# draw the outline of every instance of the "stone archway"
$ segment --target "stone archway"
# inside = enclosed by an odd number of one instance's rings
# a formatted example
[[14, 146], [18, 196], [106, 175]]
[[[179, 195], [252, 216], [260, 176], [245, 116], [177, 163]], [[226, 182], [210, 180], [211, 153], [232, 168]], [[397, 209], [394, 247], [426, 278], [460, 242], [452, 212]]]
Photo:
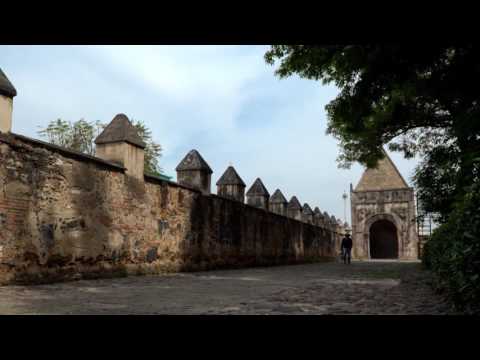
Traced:
[[395, 224], [391, 221], [386, 219], [379, 219], [371, 224], [369, 230], [369, 238], [370, 258], [375, 259], [395, 259], [399, 258], [399, 253], [397, 231]]

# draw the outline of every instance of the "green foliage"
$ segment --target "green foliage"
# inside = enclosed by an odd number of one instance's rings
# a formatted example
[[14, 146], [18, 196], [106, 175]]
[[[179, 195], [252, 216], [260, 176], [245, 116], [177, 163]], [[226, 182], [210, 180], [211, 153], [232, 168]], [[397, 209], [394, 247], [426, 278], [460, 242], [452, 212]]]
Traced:
[[423, 265], [432, 271], [435, 279], [434, 284], [437, 289], [445, 294], [455, 305], [458, 309], [466, 312], [480, 314], [480, 213], [479, 209], [480, 199], [480, 183], [476, 183], [470, 187], [462, 201], [456, 204], [447, 222], [435, 230], [430, 240], [425, 244], [423, 256]]
[[335, 84], [340, 90], [339, 95], [326, 106], [328, 121], [327, 132], [340, 141], [341, 151], [338, 159], [340, 166], [348, 168], [355, 161], [372, 168], [382, 156], [382, 149], [386, 144], [391, 151], [402, 151], [407, 159], [419, 154], [426, 159], [416, 170], [415, 181], [418, 188], [421, 202], [430, 210], [441, 213], [443, 219], [447, 218], [453, 202], [461, 199], [469, 185], [479, 179], [480, 137], [480, 93], [477, 88], [480, 78], [480, 47], [476, 45], [400, 44], [388, 44], [366, 45], [333, 45], [317, 46], [295, 45], [274, 45], [265, 55], [266, 62], [270, 64], [281, 61], [276, 73], [280, 78], [296, 74], [301, 77]]
[[439, 145], [426, 154], [421, 162], [417, 167], [413, 179], [417, 188], [417, 194], [422, 201], [422, 207], [425, 212], [436, 212], [439, 216], [438, 221], [445, 222], [453, 209], [454, 203], [460, 199], [456, 199], [457, 193], [456, 188], [459, 171], [458, 158], [458, 150], [447, 146]]
[[[46, 138], [48, 142], [60, 146], [76, 151], [90, 155], [95, 155], [95, 147], [94, 140], [107, 125], [98, 121], [92, 122], [88, 122], [83, 119], [73, 122], [57, 119], [49, 123], [47, 127], [38, 131], [39, 135]], [[143, 122], [132, 120], [132, 124], [136, 127], [139, 135], [146, 144], [145, 153], [145, 173], [157, 176], [162, 175], [162, 170], [159, 165], [159, 161], [162, 151], [161, 145], [157, 143], [153, 140], [151, 130], [147, 128]]]
[[91, 155], [94, 155], [95, 151], [94, 140], [99, 134], [105, 126], [98, 121], [94, 122], [88, 122], [82, 119], [72, 123], [61, 119], [59, 119], [50, 122], [47, 127], [38, 131], [38, 134], [43, 137], [46, 137], [48, 142], [60, 146], [76, 151]]
[[162, 149], [161, 145], [153, 141], [151, 130], [148, 129], [145, 124], [141, 121], [137, 121], [132, 119], [132, 123], [136, 128], [139, 135], [142, 139], [146, 145], [145, 152], [145, 173], [156, 176], [162, 175], [162, 170], [159, 164], [159, 158], [161, 157]]
[[265, 55], [267, 64], [281, 63], [275, 73], [282, 78], [295, 74], [305, 78], [335, 84], [340, 90], [339, 95], [326, 106], [328, 121], [327, 133], [339, 140], [341, 151], [338, 160], [340, 166], [347, 168], [355, 161], [372, 168], [383, 156], [382, 149], [386, 144], [390, 150], [403, 152], [406, 159], [418, 155], [424, 158], [415, 171], [414, 180], [421, 205], [426, 211], [437, 213], [442, 223], [425, 246], [424, 264], [433, 271], [437, 280], [437, 288], [444, 291], [457, 306], [470, 312], [478, 312], [480, 304], [480, 94], [477, 87], [480, 82], [480, 46], [472, 44], [460, 44], [456, 45], [427, 43], [423, 44], [337, 45], [314, 46], [298, 45], [273, 45]]

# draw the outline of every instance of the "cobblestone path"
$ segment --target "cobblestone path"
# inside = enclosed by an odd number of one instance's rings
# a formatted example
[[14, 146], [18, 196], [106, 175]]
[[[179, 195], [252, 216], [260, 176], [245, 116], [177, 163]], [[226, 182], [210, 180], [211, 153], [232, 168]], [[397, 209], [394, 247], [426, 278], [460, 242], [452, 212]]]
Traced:
[[411, 262], [354, 262], [350, 266], [337, 263], [327, 263], [189, 273], [155, 276], [143, 276], [114, 279], [84, 280], [74, 282], [32, 286], [12, 286], [0, 287], [0, 314], [309, 314], [451, 314], [451, 310], [428, 286], [428, 274], [421, 270], [419, 263]]

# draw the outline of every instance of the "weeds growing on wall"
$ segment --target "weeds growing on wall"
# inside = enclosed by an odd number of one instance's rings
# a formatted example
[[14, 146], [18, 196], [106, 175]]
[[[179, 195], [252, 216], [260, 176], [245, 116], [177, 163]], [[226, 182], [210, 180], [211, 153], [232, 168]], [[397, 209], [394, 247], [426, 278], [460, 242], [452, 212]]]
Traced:
[[444, 293], [450, 299], [457, 309], [470, 314], [480, 314], [480, 183], [476, 183], [470, 187], [463, 201], [457, 203], [447, 222], [434, 231], [430, 240], [426, 243], [423, 258], [424, 265], [434, 273], [434, 285], [437, 290]]

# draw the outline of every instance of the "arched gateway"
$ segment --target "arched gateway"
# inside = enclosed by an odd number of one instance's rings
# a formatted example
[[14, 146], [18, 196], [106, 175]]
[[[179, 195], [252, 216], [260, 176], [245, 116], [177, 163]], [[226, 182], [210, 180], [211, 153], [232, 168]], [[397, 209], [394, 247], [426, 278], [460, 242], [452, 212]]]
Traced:
[[380, 161], [377, 168], [366, 170], [355, 189], [351, 188], [352, 232], [354, 243], [353, 256], [362, 259], [418, 259], [418, 240], [415, 223], [415, 209], [413, 188], [409, 187], [387, 154], [385, 152], [385, 158]]
[[393, 259], [398, 258], [398, 248], [397, 229], [393, 223], [387, 220], [378, 220], [370, 226], [369, 233], [370, 257], [376, 259], [374, 258], [385, 259]]

